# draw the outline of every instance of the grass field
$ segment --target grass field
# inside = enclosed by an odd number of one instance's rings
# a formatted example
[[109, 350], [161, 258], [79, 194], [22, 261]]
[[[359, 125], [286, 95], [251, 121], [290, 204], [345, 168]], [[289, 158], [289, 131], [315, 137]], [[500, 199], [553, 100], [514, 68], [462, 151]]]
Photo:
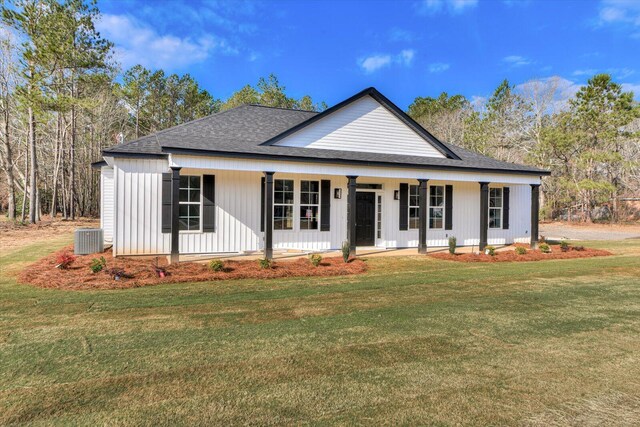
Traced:
[[227, 424], [351, 424], [582, 425], [586, 424], [633, 425], [640, 419], [640, 241], [598, 243], [617, 255], [605, 258], [488, 265], [454, 263], [417, 257], [371, 259], [368, 274], [354, 277], [227, 282], [169, 285], [118, 291], [74, 292], [43, 290], [16, 284], [13, 275], [31, 261], [69, 242], [70, 236], [58, 236], [51, 240], [0, 252], [0, 423], [160, 425]]

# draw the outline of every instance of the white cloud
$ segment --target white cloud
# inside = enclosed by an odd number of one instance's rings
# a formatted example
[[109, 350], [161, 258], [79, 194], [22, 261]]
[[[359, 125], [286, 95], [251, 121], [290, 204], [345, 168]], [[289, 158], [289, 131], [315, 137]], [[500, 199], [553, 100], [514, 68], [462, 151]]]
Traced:
[[443, 12], [447, 12], [453, 14], [460, 14], [465, 11], [476, 7], [478, 3], [478, 0], [423, 0], [417, 5], [417, 9], [420, 14], [431, 15]]
[[411, 49], [405, 49], [394, 55], [390, 54], [377, 54], [362, 58], [358, 62], [359, 66], [367, 73], [372, 73], [378, 70], [395, 64], [407, 67], [412, 65], [415, 54], [415, 50]]
[[578, 76], [585, 76], [590, 78], [599, 73], [606, 73], [611, 75], [616, 79], [625, 79], [636, 73], [635, 70], [625, 67], [622, 68], [610, 68], [603, 70], [595, 69], [591, 68], [587, 69], [579, 69], [574, 71], [571, 75]]
[[518, 6], [526, 6], [530, 4], [530, 0], [504, 0], [501, 2], [505, 5], [509, 7]]
[[636, 0], [602, 0], [600, 7], [598, 24], [601, 26], [619, 26], [626, 30], [630, 30], [630, 36], [636, 38], [640, 38], [640, 1]]
[[634, 94], [634, 99], [638, 100], [639, 98], [640, 100], [640, 84], [622, 83], [621, 86], [623, 91], [626, 92], [633, 92]]
[[580, 70], [575, 70], [572, 74], [572, 75], [577, 76], [592, 76], [597, 73], [597, 70], [595, 69], [578, 69]]
[[406, 30], [400, 28], [394, 27], [389, 32], [389, 40], [395, 42], [399, 41], [404, 42], [411, 42], [415, 39], [414, 35], [410, 32]]
[[568, 106], [568, 102], [580, 89], [582, 85], [568, 79], [558, 76], [552, 76], [544, 78], [530, 80], [522, 84], [516, 85], [516, 90], [530, 99], [535, 98], [544, 105], [549, 112], [554, 112], [565, 110]]
[[429, 72], [434, 73], [438, 73], [443, 72], [449, 69], [450, 68], [450, 64], [446, 63], [433, 63], [429, 65]]
[[374, 55], [365, 58], [360, 61], [360, 65], [367, 73], [371, 73], [381, 68], [389, 66], [391, 63], [391, 55]]
[[529, 59], [525, 57], [516, 55], [511, 55], [503, 58], [503, 62], [504, 62], [511, 66], [516, 67], [532, 64], [533, 62]]
[[483, 107], [486, 103], [488, 99], [487, 97], [483, 96], [473, 95], [471, 98], [471, 104], [475, 109], [479, 109]]
[[97, 29], [108, 39], [115, 43], [116, 57], [125, 69], [138, 63], [149, 68], [180, 69], [195, 63], [200, 63], [208, 59], [211, 54], [215, 52], [226, 54], [238, 54], [237, 49], [229, 46], [225, 40], [211, 35], [204, 35], [196, 39], [188, 37], [184, 38], [169, 34], [160, 34], [152, 28], [130, 16], [122, 15], [103, 14], [96, 24]]
[[415, 51], [411, 49], [406, 49], [401, 51], [397, 58], [398, 62], [402, 64], [402, 65], [410, 66], [412, 62], [415, 54]]

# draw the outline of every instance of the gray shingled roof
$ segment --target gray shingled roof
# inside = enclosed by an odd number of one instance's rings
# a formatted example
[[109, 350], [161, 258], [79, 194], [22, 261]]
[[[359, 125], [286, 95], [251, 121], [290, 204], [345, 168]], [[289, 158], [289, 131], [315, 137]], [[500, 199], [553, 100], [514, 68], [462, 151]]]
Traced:
[[295, 126], [300, 125], [320, 113], [276, 108], [253, 105], [245, 105], [177, 126], [104, 150], [103, 155], [114, 156], [165, 155], [170, 152], [237, 157], [255, 157], [284, 160], [298, 160], [318, 162], [346, 163], [394, 166], [430, 167], [440, 169], [464, 169], [511, 172], [543, 175], [547, 175], [547, 171], [528, 166], [498, 161], [450, 144], [441, 143], [447, 148], [457, 155], [460, 159], [357, 152], [296, 147], [287, 147], [263, 144]]

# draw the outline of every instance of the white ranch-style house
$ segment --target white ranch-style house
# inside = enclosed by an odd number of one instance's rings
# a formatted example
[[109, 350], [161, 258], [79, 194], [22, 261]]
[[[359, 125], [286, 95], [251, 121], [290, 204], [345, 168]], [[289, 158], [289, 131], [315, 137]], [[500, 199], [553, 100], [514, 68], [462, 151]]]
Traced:
[[101, 172], [101, 222], [106, 244], [113, 244], [113, 255], [170, 255], [174, 262], [180, 254], [236, 254], [261, 252], [270, 259], [274, 250], [325, 251], [339, 249], [346, 240], [355, 255], [358, 247], [415, 248], [422, 254], [430, 247], [446, 247], [450, 236], [455, 236], [459, 246], [503, 245], [517, 242], [538, 243], [539, 182], [550, 172], [524, 165], [503, 162], [439, 141], [375, 89], [371, 87], [320, 113], [251, 105], [241, 106], [103, 150], [103, 161], [94, 164]]

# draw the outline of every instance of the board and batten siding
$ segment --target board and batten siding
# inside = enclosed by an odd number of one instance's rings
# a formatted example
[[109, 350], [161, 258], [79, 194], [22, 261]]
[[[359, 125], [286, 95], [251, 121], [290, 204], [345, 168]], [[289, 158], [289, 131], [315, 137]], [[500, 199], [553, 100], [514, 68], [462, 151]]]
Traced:
[[[114, 167], [115, 199], [114, 249], [116, 255], [170, 254], [170, 233], [161, 233], [161, 203], [162, 173], [169, 170], [168, 160], [142, 159], [117, 159]], [[187, 175], [212, 174], [216, 176], [216, 232], [180, 232], [180, 254], [236, 253], [257, 251], [263, 249], [263, 234], [260, 230], [261, 171], [219, 170], [193, 168], [195, 164], [183, 167], [180, 174]], [[347, 180], [345, 176], [305, 173], [307, 174], [275, 172], [274, 179], [294, 179], [294, 230], [273, 230], [273, 245], [275, 249], [294, 249], [310, 251], [321, 251], [340, 248], [346, 237]], [[468, 182], [431, 179], [429, 185], [453, 185], [453, 230], [427, 229], [428, 247], [445, 247], [449, 237], [455, 236], [460, 246], [477, 246], [479, 242], [479, 220], [480, 188], [478, 182]], [[382, 197], [382, 237], [375, 240], [378, 247], [418, 247], [418, 229], [399, 231], [399, 201], [394, 200], [394, 191], [398, 189], [400, 183], [417, 184], [416, 179], [360, 177], [358, 183], [382, 184], [383, 189], [374, 191]], [[331, 180], [331, 218], [329, 231], [299, 229], [300, 204], [300, 180]], [[528, 241], [530, 234], [530, 184], [507, 184], [510, 188], [510, 229], [488, 229], [488, 243], [494, 245]], [[341, 189], [342, 197], [336, 200], [332, 194], [337, 187]]]
[[106, 244], [111, 244], [113, 241], [114, 215], [114, 171], [112, 167], [105, 166], [101, 168], [101, 180], [100, 184], [101, 188], [101, 200], [100, 221], [100, 225], [103, 230], [104, 242]]
[[[429, 180], [429, 185], [453, 185], [453, 201], [452, 230], [436, 229], [427, 228], [427, 246], [432, 247], [447, 247], [449, 237], [456, 236], [458, 246], [478, 246], [480, 230], [480, 188], [478, 183]], [[530, 233], [530, 185], [507, 185], [510, 189], [510, 228], [506, 230], [502, 229], [488, 229], [488, 245], [501, 245], [519, 242], [528, 244]], [[395, 201], [392, 211], [386, 217], [385, 227], [388, 231], [386, 235], [385, 243], [386, 247], [418, 247], [418, 229], [399, 231], [398, 201]], [[505, 185], [491, 184], [490, 187], [502, 187]], [[409, 184], [414, 185], [417, 183], [405, 180]]]
[[365, 96], [359, 100], [336, 111], [322, 119], [278, 141], [274, 145], [376, 153], [393, 154], [444, 158], [443, 154], [370, 96]]
[[162, 233], [161, 204], [162, 174], [169, 170], [168, 162], [163, 159], [117, 159], [114, 165], [116, 196], [115, 200], [116, 216], [114, 247], [114, 255], [141, 255], [168, 254], [170, 250], [170, 233]]

